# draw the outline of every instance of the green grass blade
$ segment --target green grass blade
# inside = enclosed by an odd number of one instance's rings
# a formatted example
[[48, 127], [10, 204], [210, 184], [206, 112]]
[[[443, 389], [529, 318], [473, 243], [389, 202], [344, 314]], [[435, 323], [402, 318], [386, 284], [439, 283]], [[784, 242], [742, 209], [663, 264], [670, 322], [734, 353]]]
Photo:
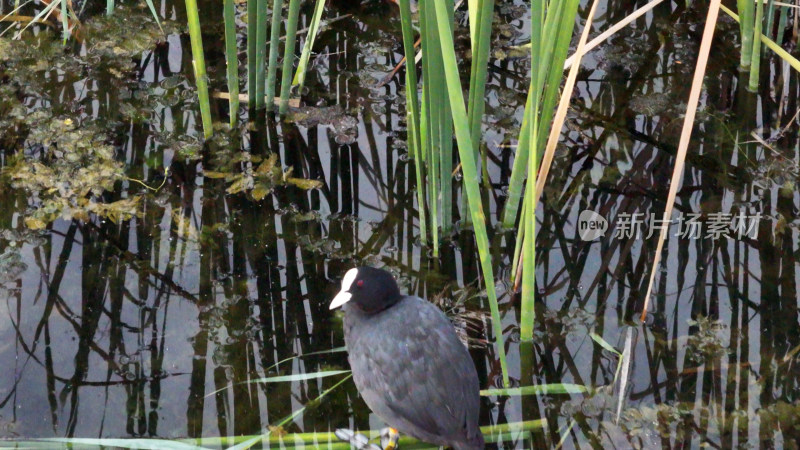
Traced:
[[[472, 63], [470, 77], [468, 112], [472, 139], [475, 146], [480, 147], [481, 135], [481, 122], [485, 109], [485, 87], [488, 74], [488, 67], [491, 39], [491, 27], [493, 20], [494, 0], [477, 0], [474, 5], [476, 18], [476, 24], [470, 23], [470, 29], [472, 33]], [[472, 19], [473, 2], [470, 2], [470, 18]]]
[[[520, 258], [525, 232], [525, 226], [520, 226], [517, 230], [517, 234], [515, 242], [514, 254], [512, 264], [512, 269], [510, 277], [510, 280], [516, 284], [516, 275], [518, 272], [518, 265]], [[526, 217], [527, 213], [527, 202], [523, 200], [521, 216], [521, 223], [524, 224], [527, 219]], [[527, 192], [526, 195], [530, 195]]]
[[[348, 370], [334, 370], [330, 371], [322, 371], [311, 373], [306, 373], [287, 375], [276, 376], [254, 379], [238, 383], [236, 385], [260, 383], [274, 383], [289, 382], [304, 381], [314, 379], [318, 379], [347, 373], [351, 372]], [[230, 388], [230, 386], [226, 386], [226, 387], [218, 389], [210, 393], [205, 395], [205, 397], [209, 397], [226, 390]]]
[[538, 395], [569, 394], [580, 394], [592, 392], [592, 388], [587, 386], [567, 383], [558, 383], [556, 384], [551, 384], [535, 385], [512, 388], [488, 389], [479, 391], [481, 396], [515, 396]]
[[181, 442], [163, 439], [151, 439], [139, 438], [125, 439], [103, 438], [43, 438], [38, 441], [64, 444], [68, 446], [76, 445], [85, 446], [110, 447], [128, 449], [169, 450], [205, 450], [205, 448], [194, 445]]
[[70, 35], [68, 12], [69, 11], [68, 6], [67, 0], [60, 0], [60, 4], [61, 14], [60, 14], [63, 32], [63, 38], [62, 45], [66, 45], [68, 39]]
[[227, 75], [227, 85], [230, 96], [229, 103], [230, 125], [232, 129], [235, 125], [238, 114], [239, 103], [238, 51], [236, 38], [235, 19], [235, 9], [234, 0], [224, 0], [223, 9], [225, 32], [225, 52]]
[[524, 112], [522, 124], [513, 163], [511, 176], [508, 189], [508, 194], [504, 208], [502, 219], [503, 226], [507, 228], [511, 228], [515, 225], [520, 204], [528, 161], [530, 136], [530, 128], [529, 124], [533, 113], [533, 83], [531, 82], [529, 89]]
[[488, 75], [489, 55], [491, 40], [491, 33], [494, 14], [494, 0], [480, 0], [475, 6], [478, 10], [476, 32], [472, 37], [476, 42], [472, 42], [472, 65], [470, 73], [469, 99], [467, 108], [473, 142], [475, 146], [476, 158], [480, 156], [483, 164], [476, 163], [482, 168], [482, 177], [484, 185], [488, 190], [490, 182], [487, 160], [487, 150], [482, 144], [482, 135], [481, 131], [482, 120], [485, 110], [485, 102], [486, 82]]
[[325, 4], [325, 0], [317, 0], [317, 1], [305, 42], [294, 78], [292, 84], [298, 86], [301, 92], [304, 84], [306, 73], [308, 63], [313, 46], [320, 27], [321, 19]]
[[[54, 1], [55, 2], [50, 3], [31, 20], [15, 34], [13, 38], [14, 40], [19, 39], [24, 31], [33, 24], [47, 19], [54, 10], [59, 3]], [[0, 36], [10, 29], [12, 28], [10, 26], [0, 34]]]
[[328, 371], [322, 371], [311, 373], [305, 373], [289, 375], [277, 376], [254, 379], [247, 382], [248, 384], [257, 383], [268, 383], [291, 382], [304, 381], [314, 379], [318, 379], [341, 374], [349, 373], [349, 370], [332, 370]]
[[263, 371], [268, 372], [273, 369], [276, 368], [283, 363], [296, 359], [305, 357], [325, 354], [340, 353], [346, 351], [346, 347], [342, 346], [335, 348], [296, 355], [283, 359], [268, 367]]
[[[571, 43], [580, 1], [576, 0], [566, 0], [564, 4], [564, 9], [561, 14], [557, 31], [555, 47], [551, 58], [549, 71], [546, 75], [545, 85], [539, 123], [543, 124], [547, 127], [551, 124], [556, 103], [560, 95], [561, 81], [564, 75], [563, 69]], [[544, 148], [549, 133], [547, 129], [540, 133], [537, 148]], [[542, 153], [539, 152], [539, 163], [541, 163]]]
[[440, 30], [439, 34], [447, 91], [451, 105], [463, 175], [463, 184], [467, 194], [483, 274], [490, 306], [494, 333], [497, 340], [496, 350], [499, 357], [504, 385], [508, 387], [509, 381], [508, 370], [506, 361], [502, 326], [495, 288], [495, 283], [484, 214], [480, 197], [478, 175], [474, 159], [474, 148], [471, 138], [468, 120], [462, 92], [453, 40], [446, 5], [442, 2], [432, 2], [435, 6], [436, 17]]
[[287, 424], [302, 413], [310, 403], [314, 403], [318, 402], [336, 388], [348, 380], [352, 378], [352, 373], [350, 373], [332, 386], [324, 391], [316, 398], [312, 401], [308, 403], [301, 408], [295, 411], [277, 423], [273, 428], [280, 428]]
[[609, 343], [600, 336], [593, 332], [591, 332], [590, 337], [599, 345], [606, 350], [619, 356], [622, 354], [617, 350]]
[[280, 105], [279, 112], [282, 116], [288, 112], [288, 103], [292, 77], [292, 69], [295, 57], [295, 50], [297, 38], [297, 26], [301, 0], [290, 0], [286, 31], [286, 38], [282, 71]]
[[[159, 15], [152, 0], [145, 0], [146, 3], [153, 17], [162, 33], [164, 33], [164, 29], [163, 28], [160, 20]], [[84, 3], [85, 4], [81, 6], [83, 7], [86, 4]]]

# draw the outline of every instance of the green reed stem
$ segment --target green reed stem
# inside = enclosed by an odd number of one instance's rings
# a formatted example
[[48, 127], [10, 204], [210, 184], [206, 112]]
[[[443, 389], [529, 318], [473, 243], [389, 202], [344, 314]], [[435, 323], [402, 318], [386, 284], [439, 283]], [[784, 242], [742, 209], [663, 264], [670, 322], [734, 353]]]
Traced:
[[766, 30], [765, 34], [769, 37], [771, 37], [774, 23], [775, 10], [775, 6], [774, 1], [776, 0], [768, 0], [765, 15], [766, 24], [764, 29]]
[[423, 68], [423, 98], [424, 106], [422, 119], [426, 124], [424, 136], [425, 153], [428, 157], [427, 162], [429, 166], [427, 172], [428, 189], [433, 253], [434, 258], [439, 256], [439, 202], [440, 194], [439, 189], [440, 173], [439, 168], [441, 136], [441, 114], [440, 110], [443, 102], [444, 92], [443, 79], [441, 71], [441, 51], [436, 44], [437, 40], [435, 11], [431, 2], [423, 2], [419, 4], [420, 10], [420, 25], [422, 34]]
[[255, 64], [255, 110], [262, 110], [265, 106], [264, 95], [266, 80], [266, 48], [267, 26], [268, 19], [267, 16], [267, 0], [249, 0], [256, 2], [256, 11], [257, 19], [255, 41], [255, 55], [256, 59]]
[[[423, 163], [419, 124], [420, 118], [419, 101], [417, 91], [417, 78], [416, 67], [409, 63], [406, 67], [406, 90], [408, 136], [407, 140], [410, 151], [414, 158], [417, 192], [417, 198], [421, 241], [422, 245], [427, 245], [427, 232], [425, 208], [425, 187], [423, 175], [424, 161]], [[407, 61], [414, 61], [415, 56], [414, 45], [414, 39], [412, 23], [412, 15], [410, 5], [410, 0], [399, 0], [404, 49]]]
[[756, 8], [755, 26], [750, 67], [750, 76], [748, 90], [756, 92], [758, 88], [760, 71], [760, 58], [761, 42], [763, 15], [764, 6], [762, 1], [758, 0]]
[[740, 22], [741, 42], [740, 68], [746, 69], [750, 67], [752, 57], [754, 33], [754, 4], [753, 0], [737, 0], [737, 9], [741, 18]]
[[[529, 132], [529, 154], [527, 168], [528, 178], [526, 186], [525, 205], [526, 210], [520, 227], [525, 229], [522, 247], [522, 260], [523, 267], [521, 284], [522, 284], [520, 327], [520, 338], [522, 342], [532, 341], [535, 313], [534, 305], [535, 297], [535, 244], [536, 200], [535, 189], [538, 160], [536, 153], [539, 129], [538, 125], [540, 101], [540, 95], [544, 82], [544, 71], [531, 65], [531, 82], [534, 92], [530, 118], [528, 122]], [[552, 23], [556, 22], [554, 15], [558, 14], [558, 10], [544, 18], [544, 3], [533, 1], [532, 6], [532, 31], [531, 60], [536, 61], [540, 60], [540, 56], [544, 53], [544, 61], [549, 64], [553, 49], [543, 49], [541, 43], [543, 39], [535, 37], [541, 36], [542, 30], [552, 33]]]
[[247, 2], [247, 74], [248, 82], [247, 86], [248, 92], [248, 101], [249, 109], [254, 109], [256, 104], [256, 92], [257, 44], [257, 26], [258, 22], [257, 5], [257, 0], [252, 0]]
[[193, 60], [192, 63], [195, 76], [198, 93], [198, 97], [204, 134], [206, 139], [212, 136], [213, 130], [210, 109], [210, 104], [208, 90], [208, 80], [206, 70], [199, 17], [198, 9], [196, 0], [186, 0], [187, 19], [189, 30], [191, 47]]
[[290, 0], [288, 14], [286, 30], [286, 39], [284, 51], [284, 57], [282, 69], [281, 88], [281, 95], [279, 112], [282, 116], [288, 112], [288, 106], [292, 77], [292, 69], [295, 57], [295, 50], [297, 39], [297, 25], [299, 14], [301, 0]]
[[236, 38], [235, 19], [235, 9], [234, 0], [224, 0], [223, 7], [225, 34], [225, 52], [227, 75], [227, 82], [228, 90], [230, 95], [229, 104], [230, 127], [234, 128], [238, 116], [239, 102], [239, 98], [238, 51]]
[[788, 19], [789, 7], [780, 7], [780, 14], [778, 24], [778, 28], [775, 41], [780, 45], [782, 44], [784, 37], [786, 26]]
[[279, 49], [280, 31], [282, 15], [282, 0], [274, 0], [271, 13], [271, 21], [270, 44], [268, 63], [268, 71], [266, 83], [266, 104], [269, 106], [270, 110], [274, 110], [274, 101], [276, 89], [277, 69], [277, 62]]
[[[452, 205], [453, 163], [453, 136], [452, 113], [448, 97], [444, 94], [446, 90], [442, 89], [442, 94], [443, 100], [441, 104], [439, 123], [440, 135], [440, 144], [439, 171], [440, 177], [439, 186], [441, 198], [440, 212], [441, 216], [440, 221], [443, 235], [449, 234], [453, 225]], [[445, 3], [447, 10], [449, 23], [454, 24], [454, 0], [446, 0]], [[437, 68], [440, 80], [440, 84], [444, 86], [445, 81], [441, 71], [442, 64], [441, 57], [437, 63]], [[438, 54], [442, 55], [440, 49]]]

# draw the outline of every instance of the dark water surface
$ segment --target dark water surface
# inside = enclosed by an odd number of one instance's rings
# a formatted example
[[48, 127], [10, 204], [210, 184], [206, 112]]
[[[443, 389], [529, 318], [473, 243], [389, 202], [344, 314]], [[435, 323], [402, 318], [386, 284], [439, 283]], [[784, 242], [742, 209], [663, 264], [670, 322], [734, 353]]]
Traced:
[[[383, 87], [374, 87], [402, 57], [398, 12], [392, 4], [371, 1], [332, 2], [324, 18], [344, 16], [320, 32], [302, 98], [307, 108], [290, 123], [259, 116], [237, 130], [227, 130], [227, 100], [211, 100], [218, 134], [203, 146], [182, 3], [171, 1], [157, 4], [168, 34], [164, 41], [146, 10], [124, 6], [110, 23], [96, 24], [84, 43], [60, 48], [60, 31], [27, 30], [21, 43], [0, 38], [0, 164], [5, 169], [0, 203], [0, 438], [61, 437], [190, 437], [258, 434], [305, 405], [309, 407], [283, 428], [288, 432], [381, 428], [348, 380], [319, 402], [309, 403], [343, 376], [287, 383], [242, 384], [263, 377], [349, 368], [343, 352], [277, 361], [343, 346], [341, 320], [327, 308], [345, 270], [361, 263], [386, 267], [398, 277], [404, 290], [436, 301], [467, 328], [483, 388], [499, 387], [501, 378], [471, 229], [459, 223], [436, 259], [419, 242], [413, 162], [406, 153], [403, 87], [398, 76]], [[570, 424], [566, 447], [733, 447], [796, 448], [800, 437], [800, 336], [798, 302], [798, 101], [800, 85], [797, 73], [771, 57], [763, 62], [761, 92], [746, 93], [748, 75], [738, 72], [738, 26], [726, 17], [720, 20], [674, 217], [701, 223], [700, 239], [672, 226], [647, 322], [638, 322], [657, 238], [618, 236], [627, 220], [662, 215], [704, 19], [703, 7], [666, 2], [590, 54], [581, 70], [564, 134], [538, 211], [537, 312], [533, 347], [519, 346], [519, 300], [508, 285], [516, 233], [498, 227], [526, 94], [530, 60], [508, 57], [509, 47], [530, 42], [527, 2], [499, 2], [484, 135], [491, 185], [485, 188], [509, 369], [515, 385], [570, 383], [601, 387], [596, 394], [483, 398], [481, 425], [545, 418], [548, 424], [529, 441], [507, 441], [504, 448], [554, 447]], [[24, 221], [47, 204], [48, 191], [33, 195], [24, 181], [8, 175], [22, 157], [50, 165], [68, 145], [52, 137], [70, 136], [110, 149], [105, 168], [120, 164], [127, 178], [99, 198], [108, 203], [140, 196], [136, 218], [82, 218], [80, 208], [41, 231], [29, 231]], [[281, 185], [261, 200], [228, 191], [234, 183], [209, 173], [249, 173], [272, 152], [296, 176], [323, 181], [323, 188], [309, 191]], [[221, 3], [200, 2], [211, 90], [226, 92]], [[620, 419], [617, 423], [616, 356], [593, 342], [592, 332], [622, 350], [630, 333], [632, 365]], [[751, 236], [707, 236], [713, 224], [736, 215], [759, 216]], [[606, 237], [586, 242], [578, 234], [578, 215], [589, 208], [611, 223]], [[593, 36], [632, 12], [633, 6], [601, 8]], [[300, 28], [309, 21], [312, 3], [304, 6]], [[55, 188], [65, 190], [78, 181], [71, 175]], [[158, 188], [154, 193], [134, 179]]]

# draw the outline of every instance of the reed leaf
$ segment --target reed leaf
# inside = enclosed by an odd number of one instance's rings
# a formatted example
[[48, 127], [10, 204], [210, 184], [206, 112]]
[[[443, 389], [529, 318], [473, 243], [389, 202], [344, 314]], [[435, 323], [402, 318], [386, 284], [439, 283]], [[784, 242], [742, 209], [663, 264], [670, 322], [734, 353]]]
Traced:
[[491, 311], [493, 329], [497, 340], [496, 350], [499, 357], [504, 386], [508, 386], [509, 379], [503, 340], [503, 332], [496, 291], [485, 217], [480, 199], [479, 180], [474, 158], [474, 150], [463, 96], [447, 7], [444, 2], [433, 2], [439, 31], [438, 36], [442, 55], [442, 59], [447, 91], [452, 110], [453, 120], [463, 175], [463, 185], [468, 198], [469, 211], [472, 218], [477, 246]]
[[[472, 60], [470, 74], [469, 97], [467, 108], [472, 140], [476, 148], [476, 162], [482, 147], [481, 143], [482, 139], [481, 128], [485, 107], [485, 97], [491, 39], [491, 34], [494, 11], [494, 0], [478, 0], [469, 3]], [[483, 164], [484, 184], [488, 186], [488, 168]], [[448, 223], [448, 214], [444, 213], [443, 223]]]
[[65, 46], [70, 35], [69, 20], [69, 10], [67, 0], [60, 0], [60, 5], [61, 13], [60, 13], [62, 28], [62, 44]]
[[533, 142], [537, 148], [541, 148], [548, 133], [563, 74], [563, 68], [573, 32], [579, 0], [567, 0], [545, 11], [536, 9], [531, 17], [541, 17], [541, 23], [535, 24], [532, 28], [544, 34], [536, 45], [531, 44], [531, 54], [535, 56], [535, 61], [539, 61], [535, 79], [532, 73], [526, 109], [523, 119], [523, 125], [520, 131], [507, 197], [502, 216], [503, 225], [508, 228], [513, 227], [517, 219], [525, 178], [530, 174], [528, 157], [531, 143], [531, 123], [536, 122], [537, 138]]
[[313, 16], [308, 28], [308, 32], [295, 75], [292, 84], [298, 86], [300, 92], [304, 85], [308, 62], [310, 57], [311, 51], [320, 27], [321, 19], [325, 4], [325, 0], [317, 0]]
[[593, 332], [590, 332], [590, 338], [603, 348], [608, 351], [615, 354], [615, 355], [619, 356], [622, 354], [617, 350], [609, 343], [600, 336]]
[[192, 64], [198, 93], [198, 97], [204, 136], [207, 139], [212, 136], [213, 130], [210, 109], [210, 103], [208, 89], [208, 81], [206, 70], [202, 40], [202, 31], [200, 26], [198, 9], [196, 0], [186, 0], [187, 19], [189, 30], [191, 47], [193, 60]]

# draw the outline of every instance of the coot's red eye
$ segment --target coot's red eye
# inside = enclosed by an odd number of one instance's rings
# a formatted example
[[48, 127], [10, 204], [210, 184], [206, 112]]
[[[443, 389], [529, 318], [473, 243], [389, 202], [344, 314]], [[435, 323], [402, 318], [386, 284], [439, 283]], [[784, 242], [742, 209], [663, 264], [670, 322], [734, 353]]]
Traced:
[[364, 283], [364, 281], [362, 280], [358, 280], [356, 284], [358, 288], [363, 287]]

